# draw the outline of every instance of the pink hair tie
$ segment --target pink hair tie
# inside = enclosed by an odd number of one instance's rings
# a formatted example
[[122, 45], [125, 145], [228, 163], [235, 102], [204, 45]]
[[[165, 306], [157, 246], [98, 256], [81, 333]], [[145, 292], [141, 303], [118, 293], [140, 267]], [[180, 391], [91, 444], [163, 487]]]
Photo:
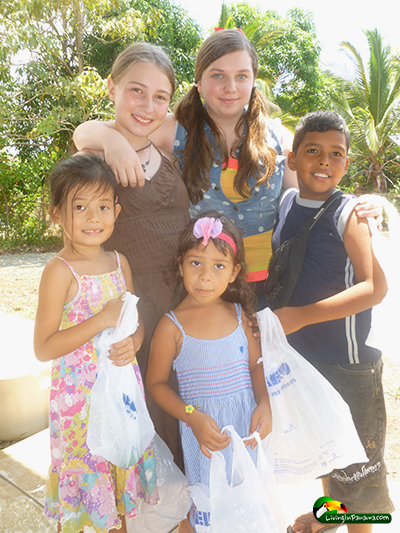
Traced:
[[230, 245], [234, 252], [236, 258], [237, 249], [236, 245], [233, 239], [228, 235], [222, 231], [223, 227], [221, 220], [208, 217], [202, 217], [196, 221], [193, 230], [193, 235], [198, 239], [203, 237], [202, 245], [207, 246], [208, 242], [210, 238], [214, 239], [217, 238], [226, 242]]
[[[246, 37], [245, 33], [239, 28], [229, 28], [230, 29], [235, 29], [242, 34], [242, 35]], [[223, 28], [219, 27], [218, 28], [214, 28], [215, 32], [227, 29], [227, 28]]]

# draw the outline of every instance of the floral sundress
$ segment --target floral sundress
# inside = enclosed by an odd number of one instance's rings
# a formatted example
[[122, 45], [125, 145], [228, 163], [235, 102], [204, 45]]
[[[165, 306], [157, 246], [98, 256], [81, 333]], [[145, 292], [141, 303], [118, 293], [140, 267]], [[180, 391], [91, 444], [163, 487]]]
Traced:
[[[63, 533], [76, 533], [83, 530], [85, 526], [91, 526], [97, 533], [121, 526], [118, 514], [134, 519], [137, 513], [137, 499], [141, 498], [151, 505], [155, 505], [158, 499], [153, 449], [149, 446], [137, 464], [127, 469], [116, 467], [100, 456], [92, 455], [87, 446], [86, 439], [90, 405], [91, 391], [97, 375], [97, 358], [92, 339], [75, 351], [53, 361], [50, 400], [50, 427], [51, 461], [47, 483], [45, 505], [45, 515], [60, 521]], [[79, 276], [68, 262], [58, 257], [67, 264], [78, 283], [78, 292], [71, 302], [65, 305], [60, 329], [66, 329], [87, 319], [99, 312], [109, 300], [119, 297], [125, 290], [125, 283], [118, 256], [116, 252], [117, 267], [115, 271], [99, 275]], [[143, 384], [139, 368], [135, 358], [134, 369], [140, 386], [143, 392]]]

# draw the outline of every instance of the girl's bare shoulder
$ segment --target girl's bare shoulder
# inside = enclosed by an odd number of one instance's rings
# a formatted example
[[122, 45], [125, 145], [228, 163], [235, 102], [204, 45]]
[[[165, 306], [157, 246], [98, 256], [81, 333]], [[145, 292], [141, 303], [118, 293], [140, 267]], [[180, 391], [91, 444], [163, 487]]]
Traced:
[[[126, 256], [119, 252], [118, 253], [121, 267], [124, 271], [124, 268], [130, 268], [129, 263], [126, 257]], [[115, 258], [115, 252], [106, 252], [109, 254]]]
[[179, 165], [177, 165], [178, 160], [176, 156], [172, 153], [164, 150], [160, 150], [160, 151], [164, 157], [179, 168]]
[[157, 345], [157, 343], [162, 342], [165, 348], [169, 343], [180, 347], [182, 343], [182, 333], [180, 329], [176, 323], [167, 315], [163, 315], [159, 321], [154, 332], [152, 342], [153, 345]]
[[42, 296], [47, 294], [53, 296], [55, 291], [59, 295], [69, 295], [71, 291], [76, 291], [77, 283], [73, 274], [70, 268], [64, 261], [60, 260], [59, 255], [49, 260], [44, 269], [43, 268], [39, 291]]
[[63, 277], [72, 275], [71, 270], [68, 265], [69, 264], [68, 260], [63, 257], [61, 253], [58, 253], [55, 257], [51, 258], [45, 266], [43, 270], [43, 275], [51, 277]]

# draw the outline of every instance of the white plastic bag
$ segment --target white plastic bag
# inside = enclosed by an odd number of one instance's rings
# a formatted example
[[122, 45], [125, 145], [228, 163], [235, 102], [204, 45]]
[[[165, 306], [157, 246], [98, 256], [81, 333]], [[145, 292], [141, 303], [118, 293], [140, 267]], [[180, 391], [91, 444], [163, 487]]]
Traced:
[[261, 336], [262, 359], [267, 387], [270, 397], [272, 416], [272, 432], [261, 442], [264, 448], [274, 459], [274, 476], [277, 483], [289, 483], [298, 484], [306, 482], [328, 473], [335, 469], [343, 468], [351, 464], [364, 462], [368, 460], [355, 428], [348, 405], [330, 383], [307, 361], [289, 345], [278, 318], [267, 308], [257, 313]]
[[127, 520], [127, 529], [128, 533], [167, 533], [187, 516], [191, 506], [191, 500], [190, 495], [187, 489], [188, 484], [185, 476], [174, 463], [172, 454], [163, 440], [156, 434], [152, 442], [152, 447], [154, 452], [156, 471], [157, 489], [159, 497], [159, 502], [154, 506], [150, 506], [140, 499], [138, 501], [138, 513], [136, 518], [131, 520]]
[[[283, 532], [286, 531], [285, 521], [285, 517], [280, 500], [277, 494], [273, 470], [274, 464], [274, 459], [273, 454], [268, 453], [263, 446], [262, 441], [258, 432], [254, 432], [248, 439], [254, 438], [257, 440], [257, 464], [256, 468], [262, 484], [267, 496], [269, 506], [271, 510], [277, 527], [279, 532]], [[247, 439], [243, 439], [244, 442]]]
[[385, 275], [388, 287], [388, 291], [383, 301], [372, 309], [372, 318], [371, 329], [368, 337], [366, 343], [371, 346], [380, 350], [396, 363], [400, 363], [400, 357], [398, 345], [398, 308], [400, 300], [400, 281], [399, 276], [400, 254], [400, 219], [396, 209], [388, 200], [383, 197], [376, 196], [388, 216], [388, 220], [389, 238], [385, 237], [377, 228], [375, 219], [368, 218], [369, 225], [372, 237], [372, 246], [374, 254], [380, 265]]
[[211, 533], [211, 528], [210, 517], [211, 513], [210, 490], [205, 484], [197, 483], [188, 487], [191, 497], [196, 508], [195, 522], [194, 527], [196, 533]]
[[227, 426], [220, 431], [227, 431], [232, 439], [232, 470], [231, 483], [228, 483], [226, 472], [226, 463], [223, 454], [219, 452], [212, 452], [210, 470], [211, 533], [266, 533], [280, 533], [271, 506], [252, 459], [246, 449], [242, 440], [232, 426]]
[[113, 328], [108, 328], [94, 339], [94, 345], [98, 352], [98, 375], [92, 389], [90, 410], [87, 434], [88, 447], [92, 454], [99, 455], [118, 467], [125, 468], [132, 466], [137, 463], [154, 436], [154, 427], [149, 415], [146, 404], [132, 365], [117, 367], [108, 359], [110, 346], [134, 333], [138, 326], [137, 297], [126, 291], [125, 299], [117, 326]]

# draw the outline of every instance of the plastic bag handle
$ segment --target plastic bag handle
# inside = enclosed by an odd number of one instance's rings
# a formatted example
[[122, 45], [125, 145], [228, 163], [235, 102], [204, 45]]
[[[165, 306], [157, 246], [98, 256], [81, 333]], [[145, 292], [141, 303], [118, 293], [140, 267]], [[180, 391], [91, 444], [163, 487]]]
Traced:
[[251, 434], [251, 435], [247, 437], [243, 437], [242, 440], [244, 442], [250, 440], [254, 438], [256, 439], [258, 445], [262, 444], [261, 443], [261, 439], [260, 435], [258, 431], [256, 431]]
[[[241, 479], [241, 484], [243, 481], [245, 473], [238, 463], [238, 458], [243, 450], [236, 450], [234, 453], [235, 447], [235, 442], [237, 445], [240, 441], [242, 443], [244, 449], [244, 442], [251, 439], [256, 438], [258, 444], [262, 443], [258, 430], [249, 436], [244, 438], [240, 437], [232, 425], [226, 425], [221, 430], [221, 434], [225, 431], [229, 432], [231, 436], [233, 448], [232, 459], [231, 482], [233, 482], [234, 472], [238, 473]], [[220, 454], [220, 452], [214, 452], [212, 453]], [[246, 453], [248, 451], [244, 450]]]

